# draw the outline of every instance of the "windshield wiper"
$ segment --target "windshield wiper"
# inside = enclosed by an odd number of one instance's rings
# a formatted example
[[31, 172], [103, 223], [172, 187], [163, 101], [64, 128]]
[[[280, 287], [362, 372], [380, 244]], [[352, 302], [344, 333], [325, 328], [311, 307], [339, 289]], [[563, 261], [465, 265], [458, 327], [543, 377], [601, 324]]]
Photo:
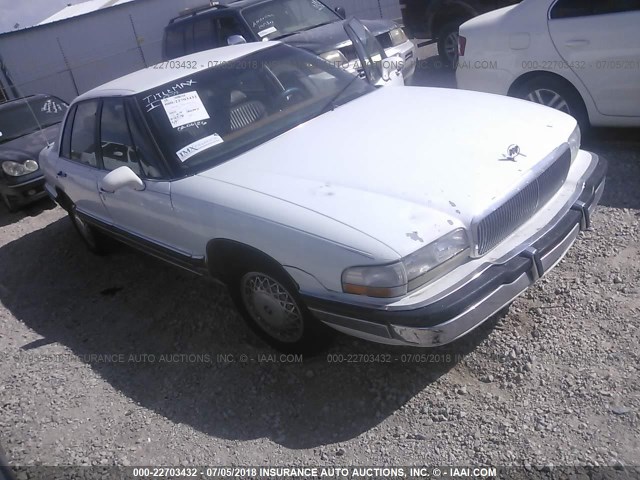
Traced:
[[315, 25], [310, 26], [302, 29], [296, 30], [292, 32], [284, 34], [280, 36], [274, 37], [274, 40], [278, 40], [303, 32], [311, 30], [318, 27], [324, 26], [335, 22], [328, 21], [330, 22], [325, 22]]
[[336, 103], [339, 98], [358, 80], [361, 78], [357, 75], [355, 75], [337, 94], [333, 96], [329, 102], [324, 106], [322, 108], [316, 116], [320, 116], [330, 110], [334, 110], [338, 106]]

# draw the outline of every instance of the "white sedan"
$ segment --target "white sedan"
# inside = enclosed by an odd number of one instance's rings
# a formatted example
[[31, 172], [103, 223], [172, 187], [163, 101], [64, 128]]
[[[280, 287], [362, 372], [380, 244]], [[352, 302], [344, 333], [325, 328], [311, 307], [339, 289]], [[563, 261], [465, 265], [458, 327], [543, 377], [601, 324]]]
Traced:
[[518, 5], [497, 10], [475, 18], [460, 27], [460, 60], [457, 71], [458, 88], [520, 97], [561, 110], [574, 116], [582, 126], [640, 126], [640, 0], [583, 1], [567, 0], [525, 0]]
[[[80, 236], [91, 249], [100, 251], [106, 234], [183, 268], [224, 281], [242, 315], [261, 337], [284, 352], [318, 349], [333, 329], [381, 343], [427, 347], [446, 344], [469, 332], [506, 305], [558, 263], [582, 231], [590, 226], [593, 211], [604, 189], [606, 161], [580, 148], [580, 132], [573, 117], [532, 103], [478, 93], [414, 87], [378, 88], [306, 52], [284, 44], [265, 42], [226, 47], [185, 57], [185, 64], [202, 65], [192, 70], [147, 69], [125, 76], [80, 96], [72, 103], [57, 144], [41, 152], [49, 194], [67, 210]], [[414, 125], [420, 125], [420, 135], [411, 134]]]

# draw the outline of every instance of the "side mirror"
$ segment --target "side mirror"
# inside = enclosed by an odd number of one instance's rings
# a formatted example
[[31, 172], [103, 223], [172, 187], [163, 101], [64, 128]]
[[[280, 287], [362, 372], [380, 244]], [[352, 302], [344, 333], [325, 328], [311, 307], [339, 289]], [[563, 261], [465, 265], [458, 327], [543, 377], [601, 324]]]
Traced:
[[246, 39], [241, 35], [232, 35], [227, 38], [227, 44], [230, 45], [234, 45], [243, 44], [247, 43]]
[[100, 191], [104, 193], [113, 193], [123, 188], [129, 188], [140, 191], [145, 189], [144, 183], [128, 166], [122, 166], [108, 173], [99, 183]]
[[385, 58], [380, 61], [382, 78], [386, 85], [397, 86], [404, 85], [404, 79], [402, 74], [402, 70], [404, 67], [404, 59], [400, 56], [393, 56], [391, 57]]
[[339, 6], [335, 8], [335, 12], [343, 19], [347, 18], [346, 17], [346, 11], [344, 7], [340, 6]]

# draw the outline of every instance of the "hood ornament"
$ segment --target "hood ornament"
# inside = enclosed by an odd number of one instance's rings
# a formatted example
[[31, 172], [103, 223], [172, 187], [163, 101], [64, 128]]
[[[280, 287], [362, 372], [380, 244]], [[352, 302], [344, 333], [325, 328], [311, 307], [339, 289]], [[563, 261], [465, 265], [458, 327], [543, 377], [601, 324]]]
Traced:
[[517, 162], [516, 158], [519, 156], [526, 157], [526, 155], [522, 154], [519, 146], [515, 144], [513, 144], [508, 147], [506, 156], [503, 153], [502, 158], [498, 159], [501, 161], [506, 161]]

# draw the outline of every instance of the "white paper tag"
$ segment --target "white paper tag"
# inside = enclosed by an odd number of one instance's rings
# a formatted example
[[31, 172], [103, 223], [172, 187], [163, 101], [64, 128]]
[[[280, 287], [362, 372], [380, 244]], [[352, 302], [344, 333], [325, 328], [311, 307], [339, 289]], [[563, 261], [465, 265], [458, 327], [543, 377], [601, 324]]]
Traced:
[[273, 33], [277, 32], [277, 30], [275, 27], [271, 26], [271, 27], [265, 29], [258, 32], [258, 36], [262, 38], [263, 38]]
[[177, 128], [183, 125], [190, 123], [209, 119], [210, 117], [197, 92], [195, 91], [177, 95], [162, 99], [162, 103], [169, 120], [173, 128]]
[[177, 155], [181, 162], [184, 162], [193, 156], [205, 150], [221, 143], [223, 143], [223, 139], [217, 134], [214, 134], [196, 141], [180, 150], [176, 152], [176, 156]]

